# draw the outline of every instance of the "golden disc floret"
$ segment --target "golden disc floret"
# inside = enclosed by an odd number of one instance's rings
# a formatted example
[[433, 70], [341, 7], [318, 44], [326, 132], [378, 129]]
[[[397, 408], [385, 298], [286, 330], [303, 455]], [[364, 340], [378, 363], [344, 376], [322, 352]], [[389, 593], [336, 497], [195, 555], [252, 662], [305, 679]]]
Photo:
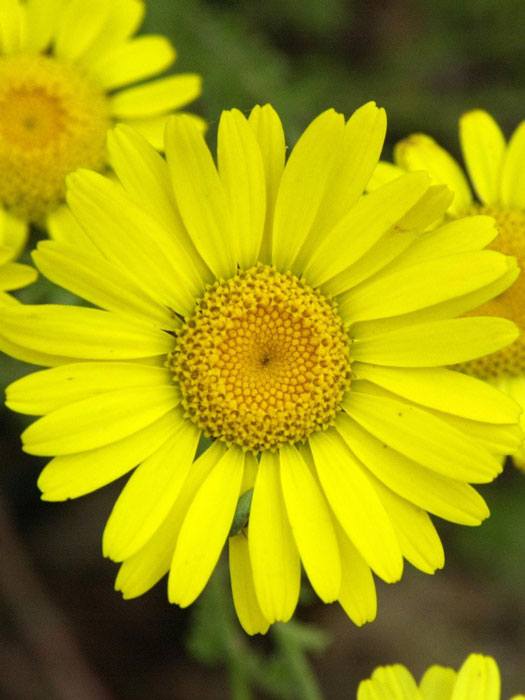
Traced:
[[105, 161], [105, 139], [110, 120], [106, 96], [79, 69], [47, 56], [30, 54], [18, 54], [0, 57], [0, 203], [18, 216], [35, 221], [43, 219], [65, 196], [65, 175], [80, 167], [100, 169]]
[[339, 409], [350, 379], [349, 340], [334, 303], [291, 273], [281, 273], [269, 266], [257, 265], [224, 282], [217, 282], [209, 287], [178, 334], [175, 348], [168, 358], [168, 363], [181, 387], [183, 405], [189, 417], [209, 436], [254, 452], [277, 448], [280, 444], [301, 442], [315, 431], [329, 427]]
[[493, 379], [505, 376], [515, 376], [525, 374], [525, 275], [523, 271], [525, 267], [525, 211], [486, 206], [478, 206], [473, 213], [492, 216], [497, 223], [498, 235], [489, 247], [505, 254], [515, 256], [522, 272], [516, 281], [500, 295], [473, 311], [474, 315], [487, 315], [504, 317], [517, 324], [521, 332], [520, 337], [509, 346], [493, 354], [476, 359], [461, 366], [462, 370], [483, 379]]

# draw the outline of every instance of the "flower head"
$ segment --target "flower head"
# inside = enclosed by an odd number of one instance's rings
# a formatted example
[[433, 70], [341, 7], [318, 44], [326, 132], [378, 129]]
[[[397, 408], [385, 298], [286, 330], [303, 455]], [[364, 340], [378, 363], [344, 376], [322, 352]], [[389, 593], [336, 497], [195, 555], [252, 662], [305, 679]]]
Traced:
[[132, 37], [144, 17], [143, 0], [98, 0], [86, 3], [82, 0], [13, 0], [0, 6], [0, 189], [0, 206], [22, 220], [48, 225], [53, 232], [55, 212], [64, 199], [66, 175], [80, 167], [102, 170], [107, 162], [105, 143], [108, 127], [117, 120], [132, 124], [146, 135], [156, 147], [161, 147], [163, 128], [168, 114], [198, 96], [201, 82], [196, 75], [180, 75], [158, 79], [133, 88], [130, 84], [157, 76], [175, 61], [175, 50], [164, 37], [151, 35]]
[[[407, 668], [401, 665], [384, 666], [376, 668], [370, 679], [361, 682], [358, 691], [357, 700], [405, 700], [500, 700], [500, 673], [495, 660], [491, 657], [478, 654], [471, 654], [462, 665], [458, 672], [449, 667], [433, 666], [426, 671], [418, 685]], [[525, 700], [525, 695], [516, 695], [510, 700]]]
[[38, 306], [7, 309], [0, 325], [0, 347], [25, 360], [50, 367], [13, 383], [7, 392], [10, 408], [41, 417], [23, 435], [25, 451], [53, 457], [38, 480], [45, 499], [59, 500], [87, 494], [135, 468], [113, 509], [103, 537], [104, 554], [122, 563], [116, 584], [126, 598], [142, 594], [167, 573], [169, 600], [186, 607], [201, 593], [228, 539], [234, 601], [241, 622], [249, 633], [265, 631], [274, 620], [288, 620], [297, 605], [302, 564], [317, 594], [326, 602], [338, 600], [357, 625], [375, 617], [376, 601], [372, 571], [390, 583], [401, 578], [404, 557], [429, 574], [443, 565], [443, 548], [428, 513], [468, 526], [480, 523], [489, 513], [483, 500], [469, 484], [491, 481], [501, 469], [500, 455], [519, 444], [518, 409], [514, 401], [478, 380], [444, 368], [501, 348], [517, 337], [513, 323], [500, 318], [456, 318], [477, 304], [477, 290], [516, 277], [515, 260], [482, 248], [495, 232], [489, 217], [466, 218], [424, 234], [417, 233], [441, 217], [450, 200], [444, 186], [432, 186], [426, 173], [406, 174], [372, 194], [362, 194], [379, 156], [386, 126], [384, 112], [371, 103], [356, 111], [348, 121], [330, 109], [311, 122], [286, 161], [282, 124], [271, 106], [255, 107], [247, 120], [237, 109], [223, 113], [219, 126], [217, 167], [198, 127], [186, 117], [172, 117], [166, 130], [166, 161], [130, 127], [119, 127], [109, 135], [109, 154], [118, 182], [87, 170], [70, 176], [68, 199], [76, 226], [74, 246], [57, 240], [41, 242], [34, 258], [44, 275], [100, 308]]
[[[490, 247], [515, 257], [521, 269], [525, 264], [525, 183], [522, 165], [525, 154], [525, 122], [521, 123], [507, 143], [498, 125], [488, 113], [481, 110], [474, 110], [463, 115], [460, 120], [460, 142], [472, 189], [459, 164], [431, 138], [423, 134], [413, 134], [397, 144], [394, 152], [396, 166], [381, 162], [372, 180], [372, 188], [408, 171], [427, 170], [434, 182], [446, 184], [454, 193], [454, 198], [447, 211], [447, 218], [453, 218], [475, 214], [490, 215], [496, 220], [498, 236], [490, 243]], [[520, 337], [512, 344], [499, 352], [462, 364], [462, 370], [478, 377], [488, 380], [507, 392], [525, 408], [525, 277], [523, 273], [510, 287], [496, 285], [486, 290], [485, 298], [480, 298], [481, 307], [476, 310], [477, 314], [496, 315], [513, 320], [520, 329]], [[518, 465], [525, 467], [525, 446], [512, 456]]]

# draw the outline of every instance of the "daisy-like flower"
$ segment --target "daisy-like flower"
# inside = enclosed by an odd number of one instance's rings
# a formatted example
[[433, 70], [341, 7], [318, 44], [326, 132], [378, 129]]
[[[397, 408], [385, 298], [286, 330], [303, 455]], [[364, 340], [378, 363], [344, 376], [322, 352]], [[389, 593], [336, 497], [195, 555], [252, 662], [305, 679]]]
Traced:
[[105, 142], [108, 127], [117, 121], [131, 124], [140, 131], [157, 147], [162, 146], [162, 133], [168, 113], [188, 103], [200, 94], [200, 77], [187, 73], [161, 78], [132, 87], [133, 83], [153, 78], [167, 69], [175, 61], [175, 50], [166, 38], [154, 35], [132, 37], [144, 18], [144, 2], [138, 0], [0, 0], [0, 206], [23, 221], [47, 225], [52, 234], [57, 210], [65, 197], [65, 176], [79, 167], [103, 170], [107, 161]]
[[[486, 214], [495, 218], [499, 234], [489, 247], [517, 257], [520, 268], [525, 265], [525, 178], [523, 168], [525, 153], [525, 122], [520, 124], [507, 143], [499, 126], [486, 111], [474, 110], [463, 115], [460, 120], [459, 130], [462, 153], [472, 186], [472, 190], [463, 171], [454, 158], [430, 137], [423, 134], [413, 134], [396, 145], [394, 153], [395, 165], [380, 163], [371, 183], [372, 187], [382, 184], [406, 171], [426, 170], [436, 183], [444, 183], [455, 193], [446, 216], [451, 219], [475, 213]], [[465, 364], [462, 370], [493, 383], [513, 397], [525, 410], [525, 277], [523, 273], [510, 288], [495, 286], [490, 297], [495, 297], [477, 310], [477, 314], [497, 315], [513, 320], [520, 329], [520, 336], [512, 345], [501, 351]], [[512, 456], [518, 466], [525, 469], [525, 445]], [[522, 412], [522, 426], [525, 426], [525, 417]]]
[[186, 117], [172, 117], [166, 130], [165, 161], [139, 134], [120, 126], [109, 137], [110, 160], [118, 182], [87, 170], [71, 176], [68, 201], [77, 224], [75, 247], [59, 241], [42, 241], [34, 258], [43, 275], [101, 308], [38, 306], [5, 309], [0, 322], [0, 347], [27, 361], [52, 367], [14, 382], [8, 390], [7, 403], [15, 411], [42, 416], [22, 434], [25, 451], [53, 458], [39, 477], [44, 499], [57, 501], [86, 494], [136, 468], [116, 503], [103, 535], [104, 554], [121, 564], [116, 585], [126, 598], [142, 594], [168, 573], [169, 601], [188, 607], [202, 591], [228, 539], [233, 598], [241, 623], [249, 633], [264, 632], [273, 621], [289, 619], [297, 604], [302, 563], [316, 593], [326, 602], [338, 600], [357, 625], [374, 618], [377, 607], [372, 571], [389, 583], [401, 578], [404, 557], [429, 574], [443, 565], [443, 548], [428, 513], [465, 525], [478, 525], [488, 514], [486, 504], [469, 483], [489, 482], [501, 471], [501, 456], [521, 441], [517, 404], [488, 384], [442, 367], [501, 349], [518, 335], [513, 322], [496, 318], [455, 318], [478, 303], [478, 290], [516, 277], [516, 261], [494, 251], [481, 250], [495, 234], [493, 220], [478, 216], [456, 221], [424, 235], [417, 234], [442, 216], [451, 199], [444, 186], [431, 186], [427, 173], [408, 173], [371, 194], [362, 194], [382, 148], [386, 124], [385, 113], [370, 102], [347, 121], [331, 109], [310, 123], [285, 164], [285, 141], [281, 122], [271, 106], [256, 107], [247, 119], [237, 110], [224, 112], [219, 123], [217, 167], [198, 127]]
[[[472, 653], [462, 665], [458, 672], [450, 668], [436, 665], [429, 668], [423, 676], [419, 685], [405, 666], [398, 664], [376, 668], [370, 679], [361, 682], [358, 691], [357, 700], [500, 700], [500, 674], [496, 661], [491, 657]], [[512, 696], [511, 700], [525, 700], [525, 695]]]
[[11, 303], [15, 301], [8, 293], [28, 285], [36, 279], [37, 273], [35, 269], [27, 265], [14, 262], [22, 251], [26, 243], [27, 233], [26, 227], [21, 221], [0, 209], [0, 304], [7, 302]]

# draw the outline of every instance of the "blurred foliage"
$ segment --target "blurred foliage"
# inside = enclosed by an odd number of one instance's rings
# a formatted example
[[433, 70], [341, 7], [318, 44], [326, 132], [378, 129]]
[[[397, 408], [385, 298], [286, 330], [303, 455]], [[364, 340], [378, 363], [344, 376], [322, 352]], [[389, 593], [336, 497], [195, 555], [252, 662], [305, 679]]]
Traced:
[[257, 102], [272, 101], [284, 119], [291, 144], [312, 116], [330, 105], [347, 113], [372, 98], [388, 110], [391, 142], [415, 130], [427, 130], [454, 147], [457, 118], [462, 111], [483, 105], [509, 128], [523, 118], [525, 77], [522, 69], [525, 57], [525, 4], [520, 0], [440, 0], [437, 4], [412, 0], [306, 0], [302, 2], [270, 0], [260, 3], [242, 0], [207, 2], [201, 0], [150, 0], [147, 29], [166, 32], [174, 38], [180, 57], [177, 69], [201, 72], [205, 78], [202, 111], [213, 125], [222, 109], [234, 106], [247, 111]]
[[240, 628], [234, 612], [225, 562], [221, 561], [204, 593], [195, 604], [192, 613], [192, 624], [187, 643], [188, 650], [193, 657], [206, 665], [215, 666], [225, 665], [228, 671], [232, 696], [236, 700], [249, 700], [253, 697], [252, 690], [263, 690], [269, 697], [287, 700], [320, 700], [322, 696], [306, 657], [307, 652], [321, 652], [328, 646], [328, 636], [316, 627], [295, 621], [285, 624], [279, 623], [270, 628], [268, 649], [260, 649], [250, 643], [249, 639]]

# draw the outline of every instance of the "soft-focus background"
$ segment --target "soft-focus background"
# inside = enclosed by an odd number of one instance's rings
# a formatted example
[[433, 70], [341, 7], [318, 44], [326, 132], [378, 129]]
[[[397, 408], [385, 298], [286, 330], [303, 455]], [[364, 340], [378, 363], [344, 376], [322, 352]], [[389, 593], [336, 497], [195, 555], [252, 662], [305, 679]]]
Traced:
[[[434, 661], [458, 666], [470, 650], [490, 653], [498, 659], [504, 680], [504, 698], [525, 688], [525, 476], [509, 466], [496, 484], [481, 489], [494, 514], [483, 527], [471, 529], [437, 523], [447, 551], [447, 568], [431, 578], [408, 567], [402, 583], [392, 586], [378, 585], [379, 607], [378, 621], [358, 630], [337, 607], [320, 605], [306, 588], [295, 625], [279, 629], [272, 636], [250, 640], [235, 625], [218, 579], [200, 605], [183, 612], [167, 603], [164, 582], [141, 599], [125, 602], [112, 589], [117, 566], [101, 557], [100, 534], [122, 482], [76, 501], [59, 504], [42, 503], [34, 482], [44, 462], [21, 454], [18, 436], [25, 422], [3, 409], [0, 428], [0, 493], [12, 521], [0, 520], [0, 698], [88, 700], [102, 698], [164, 700], [225, 699], [249, 677], [255, 698], [319, 698], [319, 694], [300, 687], [300, 679], [308, 678], [305, 650], [325, 699], [354, 698], [357, 685], [379, 663], [404, 662], [418, 675]], [[221, 109], [235, 106], [247, 111], [256, 103], [272, 102], [283, 118], [290, 146], [307, 123], [329, 105], [347, 114], [370, 98], [386, 108], [389, 120], [387, 156], [395, 140], [414, 130], [430, 132], [457, 155], [457, 118], [462, 111], [478, 106], [490, 110], [508, 133], [525, 117], [525, 3], [521, 0], [440, 0], [434, 3], [403, 0], [264, 0], [149, 0], [146, 30], [166, 33], [180, 52], [176, 70], [200, 72], [204, 78], [204, 95], [194, 109], [209, 121], [211, 142]], [[40, 284], [25, 293], [25, 300], [61, 300], [61, 293]], [[2, 385], [28, 370], [5, 358], [0, 361]]]

